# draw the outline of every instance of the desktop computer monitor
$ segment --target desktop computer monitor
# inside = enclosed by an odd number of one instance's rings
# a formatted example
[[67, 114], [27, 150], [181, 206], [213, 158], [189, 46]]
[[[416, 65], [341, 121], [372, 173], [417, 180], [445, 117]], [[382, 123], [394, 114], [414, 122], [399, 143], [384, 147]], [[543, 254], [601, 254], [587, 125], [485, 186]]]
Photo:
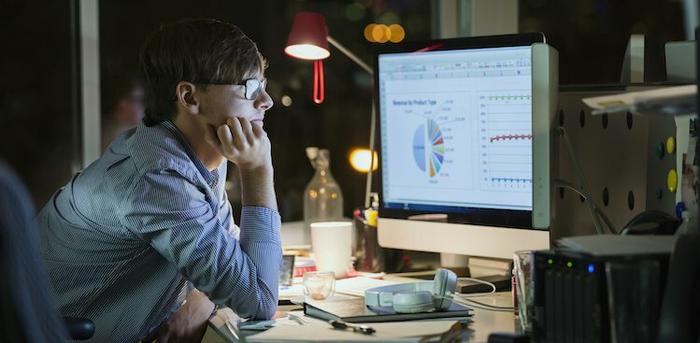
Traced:
[[547, 45], [542, 34], [513, 35], [449, 39], [396, 45], [377, 53], [375, 80], [379, 123], [380, 195], [378, 238], [381, 246], [387, 247], [510, 259], [516, 250], [549, 248], [551, 151], [551, 127], [556, 105], [558, 60], [556, 51]]

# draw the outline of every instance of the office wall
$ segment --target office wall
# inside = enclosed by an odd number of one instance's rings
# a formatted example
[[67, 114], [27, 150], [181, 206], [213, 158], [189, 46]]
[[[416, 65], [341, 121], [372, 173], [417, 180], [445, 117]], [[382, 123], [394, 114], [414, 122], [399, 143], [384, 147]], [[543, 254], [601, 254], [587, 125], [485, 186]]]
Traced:
[[56, 189], [67, 182], [80, 165], [79, 107], [78, 102], [76, 45], [75, 6], [76, 1], [66, 0], [50, 1], [0, 1], [0, 102], [0, 159], [4, 159], [16, 170], [28, 187], [37, 206], [42, 206]]
[[683, 24], [682, 1], [668, 0], [588, 0], [566, 1], [542, 0], [520, 0], [520, 10], [519, 32], [544, 32], [550, 45], [554, 46], [559, 52], [560, 64], [560, 84], [618, 83], [626, 46], [631, 34], [647, 34], [646, 54], [649, 61], [646, 65], [647, 81], [659, 81], [665, 79], [663, 52], [663, 44], [668, 41], [685, 40]]

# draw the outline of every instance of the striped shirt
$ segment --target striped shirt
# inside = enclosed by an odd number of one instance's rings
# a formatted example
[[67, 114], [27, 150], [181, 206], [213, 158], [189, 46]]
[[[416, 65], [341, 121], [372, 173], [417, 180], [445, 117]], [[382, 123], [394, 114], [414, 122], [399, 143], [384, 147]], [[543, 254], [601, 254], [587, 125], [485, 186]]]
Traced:
[[228, 306], [244, 318], [269, 319], [277, 307], [279, 270], [282, 258], [279, 214], [274, 210], [262, 207], [244, 206], [239, 228], [234, 224], [231, 207], [224, 190], [226, 162], [210, 173], [195, 155], [184, 137], [171, 121], [150, 127], [141, 124], [117, 138], [100, 158], [74, 177], [50, 199], [38, 216], [43, 257], [57, 298], [61, 315], [87, 318], [94, 321], [96, 329], [93, 341], [132, 342], [144, 337], [177, 310], [192, 285], [204, 293], [216, 304]]

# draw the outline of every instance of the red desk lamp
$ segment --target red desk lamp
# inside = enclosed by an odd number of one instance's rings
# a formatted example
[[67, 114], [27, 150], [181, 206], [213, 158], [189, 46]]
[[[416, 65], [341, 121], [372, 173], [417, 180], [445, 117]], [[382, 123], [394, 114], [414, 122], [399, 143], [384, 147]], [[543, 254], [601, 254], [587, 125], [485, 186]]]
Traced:
[[[323, 102], [325, 95], [323, 64], [322, 60], [330, 56], [330, 52], [328, 46], [328, 42], [332, 45], [372, 76], [374, 75], [372, 68], [330, 36], [326, 25], [325, 18], [320, 14], [313, 12], [300, 12], [295, 17], [288, 39], [285, 49], [285, 53], [292, 57], [302, 59], [314, 61], [314, 76], [313, 101], [318, 104]], [[374, 142], [376, 114], [374, 101], [372, 103], [369, 151], [370, 149], [370, 166], [374, 165]], [[367, 177], [365, 200], [365, 207], [369, 208], [369, 195], [371, 187], [372, 169], [371, 166]]]

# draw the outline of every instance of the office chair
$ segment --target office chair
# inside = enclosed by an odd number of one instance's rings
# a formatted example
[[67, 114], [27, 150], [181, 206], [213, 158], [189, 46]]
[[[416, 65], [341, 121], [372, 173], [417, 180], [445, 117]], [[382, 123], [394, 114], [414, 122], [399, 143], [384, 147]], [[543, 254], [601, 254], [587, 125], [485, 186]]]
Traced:
[[91, 338], [94, 333], [94, 322], [80, 318], [58, 318], [46, 273], [39, 251], [38, 235], [34, 220], [35, 212], [27, 192], [19, 178], [0, 160], [0, 270], [1, 274], [0, 281], [0, 337], [10, 342], [57, 342], [68, 338], [80, 340]]

